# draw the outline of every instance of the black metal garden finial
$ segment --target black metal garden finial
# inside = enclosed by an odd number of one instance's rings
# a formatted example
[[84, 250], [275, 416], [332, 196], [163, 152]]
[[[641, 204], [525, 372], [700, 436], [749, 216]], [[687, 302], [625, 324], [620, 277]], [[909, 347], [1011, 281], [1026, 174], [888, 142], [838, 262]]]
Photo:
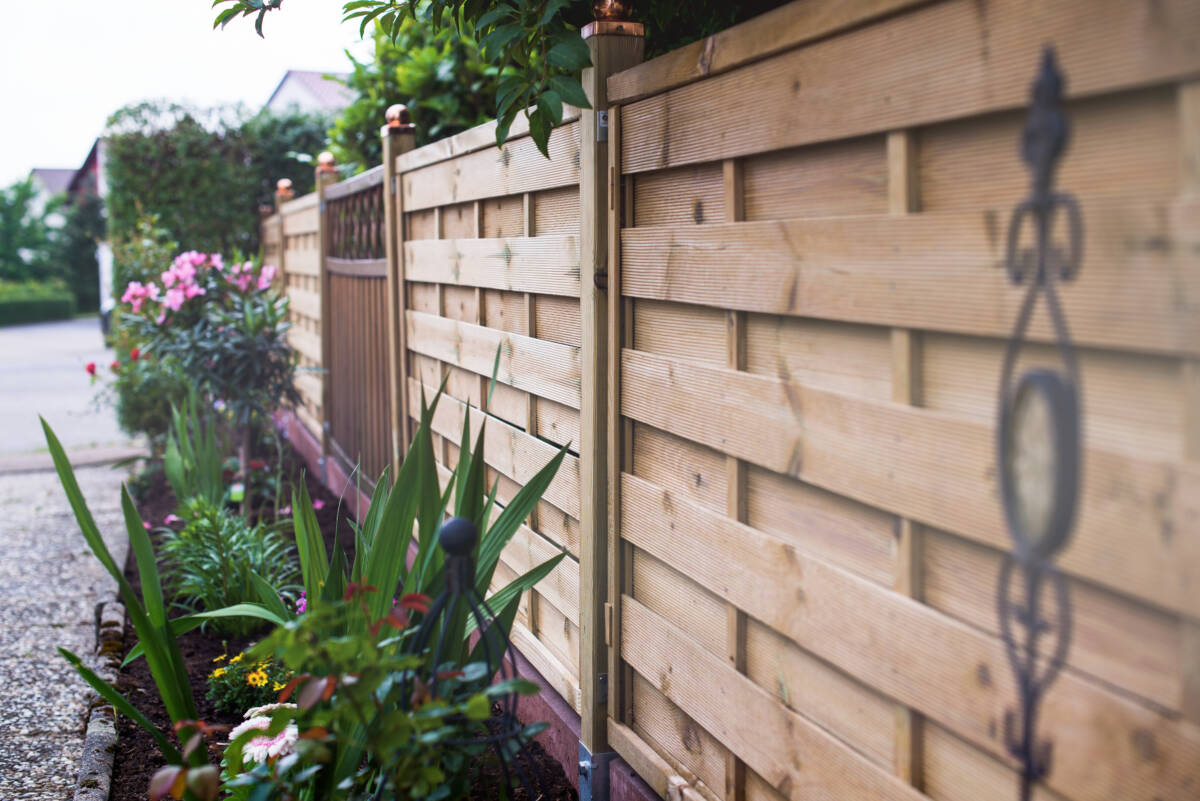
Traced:
[[[429, 694], [437, 698], [439, 682], [445, 680], [444, 668], [452, 670], [459, 665], [443, 665], [465, 635], [456, 610], [467, 609], [468, 625], [473, 622], [486, 671], [481, 680], [486, 685], [494, 678], [501, 682], [518, 677], [511, 643], [492, 610], [476, 588], [476, 566], [474, 556], [479, 537], [476, 525], [466, 518], [455, 517], [446, 521], [438, 532], [439, 545], [445, 553], [445, 585], [431, 604], [418, 629], [413, 645], [415, 653], [423, 653], [436, 631], [437, 639], [432, 654], [427, 682]], [[517, 692], [508, 692], [498, 698], [499, 713], [486, 723], [478, 735], [454, 741], [455, 745], [485, 746], [497, 757], [507, 798], [518, 785], [524, 787], [529, 799], [543, 796], [542, 779], [537, 770], [526, 770], [534, 762], [525, 754], [526, 738], [517, 714], [518, 696]]]
[[[1015, 207], [1008, 234], [1006, 262], [1011, 281], [1029, 283], [1012, 335], [1006, 347], [1001, 375], [997, 437], [998, 474], [1004, 513], [1014, 548], [1001, 565], [998, 584], [998, 608], [1001, 634], [1016, 678], [1020, 708], [1006, 712], [1004, 734], [1008, 750], [1021, 764], [1020, 799], [1028, 801], [1034, 784], [1049, 774], [1053, 744], [1036, 738], [1039, 704], [1064, 663], [1071, 639], [1070, 597], [1065, 579], [1052, 562], [1069, 540], [1077, 509], [1082, 467], [1081, 404], [1078, 364], [1057, 294], [1057, 282], [1075, 277], [1082, 259], [1082, 218], [1075, 197], [1054, 190], [1055, 171], [1069, 141], [1069, 122], [1062, 108], [1063, 81], [1052, 47], [1044, 50], [1021, 143], [1021, 153], [1032, 174], [1031, 194]], [[1031, 368], [1014, 377], [1017, 360], [1039, 295], [1044, 299], [1053, 330], [1061, 369]], [[1066, 224], [1066, 249], [1054, 244], [1055, 221], [1061, 213]], [[1038, 656], [1041, 635], [1053, 637], [1053, 651], [1048, 660]], [[1032, 226], [1033, 246], [1021, 246], [1027, 222]], [[1056, 614], [1049, 616], [1042, 597], [1044, 589]], [[1018, 571], [1024, 582], [1019, 591], [1014, 580]]]

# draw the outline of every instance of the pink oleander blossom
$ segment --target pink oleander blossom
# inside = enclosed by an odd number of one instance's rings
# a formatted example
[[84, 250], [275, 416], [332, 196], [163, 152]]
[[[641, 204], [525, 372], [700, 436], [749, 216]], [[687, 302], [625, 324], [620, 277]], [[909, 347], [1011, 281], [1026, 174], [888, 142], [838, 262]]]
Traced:
[[167, 309], [174, 311], [178, 311], [187, 297], [184, 289], [177, 287], [172, 287], [165, 292], [165, 297], [163, 301], [163, 306]]
[[260, 272], [257, 283], [258, 290], [265, 290], [269, 289], [277, 273], [277, 268], [272, 265], [264, 265]]
[[306, 612], [307, 604], [306, 591], [302, 590], [299, 598], [297, 601], [296, 608], [297, 614], [302, 614]]
[[312, 503], [312, 508], [315, 510], [322, 510], [325, 506], [325, 502], [321, 499], [315, 499]]
[[[299, 737], [298, 727], [294, 723], [290, 723], [276, 735], [252, 737], [243, 747], [243, 758], [256, 763], [263, 763], [291, 752]], [[257, 729], [266, 730], [271, 726], [271, 718], [267, 716], [255, 716], [245, 721], [231, 730], [229, 736], [231, 742], [243, 733]]]

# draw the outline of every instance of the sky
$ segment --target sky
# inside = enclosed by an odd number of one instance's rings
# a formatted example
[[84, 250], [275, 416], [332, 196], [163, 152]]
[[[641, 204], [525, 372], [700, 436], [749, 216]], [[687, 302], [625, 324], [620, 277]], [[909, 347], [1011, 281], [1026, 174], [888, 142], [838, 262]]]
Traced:
[[350, 70], [344, 50], [349, 47], [360, 59], [365, 54], [354, 24], [340, 25], [342, 0], [292, 0], [266, 17], [263, 40], [254, 33], [252, 18], [233, 20], [224, 30], [213, 30], [211, 0], [3, 0], [5, 19], [0, 31], [0, 187], [24, 178], [33, 167], [80, 167], [109, 115], [122, 106], [147, 99], [164, 98], [206, 106], [241, 101], [254, 110], [263, 105], [288, 68], [343, 72]]

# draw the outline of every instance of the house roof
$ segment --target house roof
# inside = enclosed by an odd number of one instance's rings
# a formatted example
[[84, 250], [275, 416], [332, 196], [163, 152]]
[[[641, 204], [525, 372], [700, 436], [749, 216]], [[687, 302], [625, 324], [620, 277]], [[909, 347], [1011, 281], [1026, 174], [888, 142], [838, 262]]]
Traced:
[[31, 172], [31, 177], [37, 180], [44, 188], [48, 194], [53, 195], [65, 192], [68, 188], [76, 172], [74, 168], [34, 168]]
[[321, 110], [338, 111], [350, 104], [355, 96], [339, 81], [349, 77], [347, 73], [335, 73], [289, 69], [264, 105], [268, 108], [288, 83], [293, 83], [301, 87], [306, 94], [312, 98], [312, 107]]

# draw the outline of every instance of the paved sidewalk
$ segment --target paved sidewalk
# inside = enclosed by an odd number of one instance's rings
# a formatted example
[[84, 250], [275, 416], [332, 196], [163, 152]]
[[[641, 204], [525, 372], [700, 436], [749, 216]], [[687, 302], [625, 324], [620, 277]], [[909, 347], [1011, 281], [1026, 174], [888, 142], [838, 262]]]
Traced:
[[[91, 690], [56, 651], [56, 646], [65, 647], [94, 664], [96, 602], [114, 597], [116, 585], [88, 549], [53, 470], [0, 475], [0, 586], [6, 590], [0, 605], [0, 798], [4, 801], [55, 801], [72, 798], [83, 740], [85, 700]], [[103, 465], [78, 469], [77, 476], [82, 491], [117, 563], [124, 564], [127, 546], [119, 503], [119, 488], [126, 472]]]

